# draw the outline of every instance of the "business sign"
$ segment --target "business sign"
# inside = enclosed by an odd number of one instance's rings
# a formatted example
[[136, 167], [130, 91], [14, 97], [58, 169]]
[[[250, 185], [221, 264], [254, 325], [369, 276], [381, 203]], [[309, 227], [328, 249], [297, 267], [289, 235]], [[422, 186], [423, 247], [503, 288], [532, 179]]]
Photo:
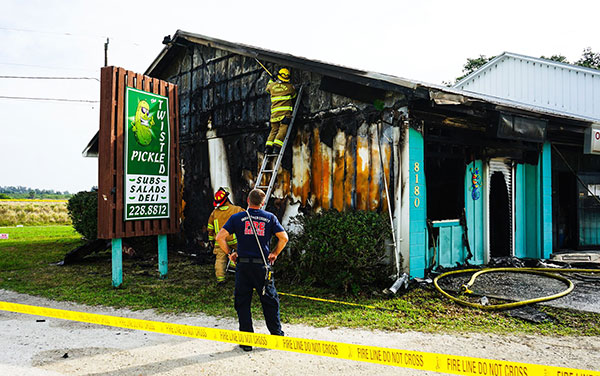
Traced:
[[584, 142], [584, 154], [600, 154], [600, 124], [593, 124], [590, 128], [586, 129], [585, 133]]
[[168, 218], [170, 213], [169, 202], [170, 193], [169, 188], [169, 169], [170, 145], [169, 106], [167, 97], [132, 88], [126, 86], [125, 122], [126, 126], [125, 135], [125, 166], [124, 205], [125, 213], [124, 220], [138, 220]]

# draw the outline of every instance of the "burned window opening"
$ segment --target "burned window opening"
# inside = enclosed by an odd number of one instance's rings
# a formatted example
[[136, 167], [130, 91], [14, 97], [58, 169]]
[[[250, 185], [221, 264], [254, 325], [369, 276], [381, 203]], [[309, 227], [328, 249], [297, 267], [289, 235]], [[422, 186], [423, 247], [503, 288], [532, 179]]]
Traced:
[[[587, 190], [590, 186], [595, 189], [595, 185], [600, 184], [598, 173], [600, 169], [600, 156], [583, 154], [583, 149], [580, 144], [576, 147], [561, 145], [554, 148], [552, 156], [553, 182], [553, 212], [553, 220], [555, 232], [554, 249], [583, 250], [600, 248], [600, 239], [596, 239], [600, 232], [599, 228], [594, 227], [596, 222], [593, 218], [599, 215], [596, 210], [600, 205]], [[583, 181], [583, 186], [579, 180]]]
[[[431, 156], [429, 151], [426, 151], [425, 172], [427, 191], [427, 219], [433, 220], [460, 219], [464, 206], [464, 195], [465, 161], [460, 153], [458, 158], [444, 158]], [[434, 145], [439, 147], [442, 145]]]

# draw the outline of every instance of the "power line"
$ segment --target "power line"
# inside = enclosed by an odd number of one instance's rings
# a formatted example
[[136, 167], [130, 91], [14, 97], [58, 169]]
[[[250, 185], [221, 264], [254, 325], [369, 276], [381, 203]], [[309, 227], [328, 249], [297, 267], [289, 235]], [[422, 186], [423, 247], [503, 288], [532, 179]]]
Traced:
[[87, 38], [93, 38], [104, 39], [108, 38], [133, 45], [137, 47], [141, 47], [145, 43], [139, 43], [131, 40], [119, 38], [115, 38], [110, 36], [106, 36], [90, 34], [63, 32], [48, 31], [42, 30], [26, 29], [14, 28], [0, 27], [0, 30], [23, 32], [35, 33], [52, 35], [72, 37]]
[[11, 99], [20, 100], [41, 101], [49, 101], [68, 102], [89, 103], [99, 103], [99, 101], [95, 100], [74, 99], [56, 98], [51, 98], [29, 97], [24, 97], [4, 96], [0, 96], [0, 99]]
[[95, 77], [64, 77], [44, 76], [0, 76], [0, 78], [11, 79], [30, 79], [51, 80], [95, 80], [99, 82], [99, 79]]
[[1, 65], [8, 65], [21, 66], [32, 67], [49, 69], [68, 70], [89, 71], [87, 72], [98, 71], [94, 69], [75, 68], [61, 67], [51, 66], [33, 65], [31, 64], [13, 63], [0, 62]]
[[40, 30], [26, 29], [14, 28], [0, 27], [0, 30], [14, 31], [21, 32], [27, 32], [45, 34], [57, 35], [66, 36], [82, 37], [95, 38], [106, 38], [106, 36], [95, 35], [87, 34], [82, 34], [63, 32], [44, 31]]

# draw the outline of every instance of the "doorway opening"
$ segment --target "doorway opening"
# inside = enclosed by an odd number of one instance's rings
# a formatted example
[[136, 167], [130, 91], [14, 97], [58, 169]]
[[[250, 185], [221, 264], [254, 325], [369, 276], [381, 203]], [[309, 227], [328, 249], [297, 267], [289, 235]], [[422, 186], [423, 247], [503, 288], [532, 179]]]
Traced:
[[577, 212], [577, 207], [579, 194], [578, 189], [578, 183], [574, 174], [570, 172], [559, 172], [558, 175], [558, 219], [558, 248], [573, 250], [577, 249], [579, 241], [579, 236]]
[[508, 193], [506, 181], [503, 172], [497, 171], [492, 174], [490, 181], [489, 206], [490, 250], [490, 257], [503, 257], [511, 255], [511, 204]]

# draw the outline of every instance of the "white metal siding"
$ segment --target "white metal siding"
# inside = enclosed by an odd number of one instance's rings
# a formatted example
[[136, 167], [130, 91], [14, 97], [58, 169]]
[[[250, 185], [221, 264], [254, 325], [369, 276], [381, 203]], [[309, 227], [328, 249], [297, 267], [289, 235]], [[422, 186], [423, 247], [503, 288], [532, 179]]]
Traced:
[[463, 90], [511, 100], [531, 105], [560, 111], [571, 114], [600, 119], [600, 104], [596, 103], [600, 100], [600, 71], [522, 56], [505, 53], [498, 60], [474, 73], [464, 81], [455, 86]]

